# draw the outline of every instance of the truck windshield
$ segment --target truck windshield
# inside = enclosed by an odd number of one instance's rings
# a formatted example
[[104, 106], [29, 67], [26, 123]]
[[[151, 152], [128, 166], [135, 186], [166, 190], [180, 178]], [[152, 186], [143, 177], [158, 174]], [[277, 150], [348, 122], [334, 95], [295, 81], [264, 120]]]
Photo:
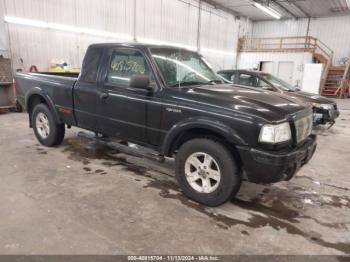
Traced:
[[262, 78], [266, 80], [272, 84], [273, 85], [286, 91], [291, 91], [289, 92], [297, 91], [297, 89], [298, 88], [294, 87], [285, 81], [274, 76], [269, 74], [261, 74]]
[[195, 52], [185, 50], [176, 48], [152, 48], [151, 51], [152, 55], [158, 66], [168, 86], [184, 86], [223, 83], [219, 76], [217, 76], [214, 72], [203, 59], [200, 55]]

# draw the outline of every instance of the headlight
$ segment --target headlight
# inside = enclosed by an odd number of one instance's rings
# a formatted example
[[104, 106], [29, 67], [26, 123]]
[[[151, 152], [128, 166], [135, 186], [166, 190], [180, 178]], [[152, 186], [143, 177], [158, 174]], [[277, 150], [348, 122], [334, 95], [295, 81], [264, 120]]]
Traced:
[[270, 143], [274, 144], [284, 142], [291, 140], [291, 131], [290, 126], [288, 122], [287, 122], [277, 125], [264, 125], [261, 130], [260, 133], [259, 138], [259, 142]]
[[317, 108], [328, 110], [330, 110], [334, 109], [334, 105], [330, 104], [323, 104], [313, 103], [312, 105]]
[[313, 126], [313, 118], [311, 114], [310, 115], [295, 121], [296, 134], [297, 142], [298, 143], [302, 142], [304, 140], [311, 134]]

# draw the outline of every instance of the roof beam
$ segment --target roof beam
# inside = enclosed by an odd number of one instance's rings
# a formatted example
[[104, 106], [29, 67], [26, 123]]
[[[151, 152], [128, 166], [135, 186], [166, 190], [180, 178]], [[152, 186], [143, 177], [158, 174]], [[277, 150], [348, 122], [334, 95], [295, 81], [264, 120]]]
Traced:
[[273, 3], [283, 10], [294, 18], [296, 19], [299, 18], [295, 15], [285, 7], [277, 1], [275, 0], [273, 0], [272, 3]]
[[300, 5], [295, 1], [287, 0], [288, 2], [292, 4], [299, 10], [307, 17], [309, 18], [311, 17], [309, 13], [302, 9]]
[[237, 17], [241, 17], [242, 15], [235, 11], [220, 4], [213, 0], [199, 0], [206, 3], [212, 6], [214, 6], [214, 8], [219, 9], [228, 13], [232, 14], [232, 15]]

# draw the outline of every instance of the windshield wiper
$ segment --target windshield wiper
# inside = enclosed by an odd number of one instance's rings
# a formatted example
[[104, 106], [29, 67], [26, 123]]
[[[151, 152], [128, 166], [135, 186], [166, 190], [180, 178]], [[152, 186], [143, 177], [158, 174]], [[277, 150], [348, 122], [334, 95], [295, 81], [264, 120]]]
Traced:
[[222, 84], [222, 81], [217, 79], [213, 80], [211, 80], [207, 82], [193, 81], [181, 81], [170, 85], [170, 87], [183, 86], [199, 85], [216, 84]]
[[199, 85], [204, 85], [208, 83], [197, 81], [181, 81], [170, 85], [170, 87], [184, 86]]
[[216, 79], [215, 80], [211, 80], [206, 83], [208, 84], [221, 84], [224, 82], [222, 80]]

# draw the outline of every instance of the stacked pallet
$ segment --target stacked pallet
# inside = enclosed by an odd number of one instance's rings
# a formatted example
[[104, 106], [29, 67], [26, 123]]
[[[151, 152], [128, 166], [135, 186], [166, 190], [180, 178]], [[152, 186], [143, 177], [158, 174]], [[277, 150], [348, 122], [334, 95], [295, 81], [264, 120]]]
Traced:
[[12, 77], [11, 60], [7, 58], [0, 57], [0, 108], [1, 110], [5, 110], [9, 108], [14, 107], [14, 100], [12, 86]]

